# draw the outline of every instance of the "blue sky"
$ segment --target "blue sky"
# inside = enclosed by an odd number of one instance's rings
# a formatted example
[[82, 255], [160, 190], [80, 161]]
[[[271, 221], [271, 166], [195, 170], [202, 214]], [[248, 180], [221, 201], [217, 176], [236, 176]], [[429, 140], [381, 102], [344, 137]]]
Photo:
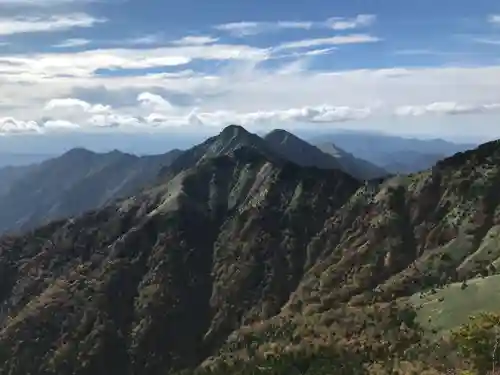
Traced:
[[213, 132], [230, 123], [238, 123], [257, 131], [279, 127], [292, 129], [366, 129], [425, 136], [500, 138], [500, 4], [492, 0], [420, 0], [411, 2], [399, 0], [315, 0], [288, 2], [249, 1], [70, 0], [0, 0], [0, 134], [12, 135], [76, 132]]

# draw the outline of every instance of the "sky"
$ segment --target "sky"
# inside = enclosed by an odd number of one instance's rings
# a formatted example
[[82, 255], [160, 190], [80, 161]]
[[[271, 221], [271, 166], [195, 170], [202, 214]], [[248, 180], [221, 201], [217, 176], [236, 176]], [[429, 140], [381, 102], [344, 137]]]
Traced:
[[252, 131], [280, 128], [313, 132], [340, 129], [382, 131], [395, 134], [460, 139], [492, 139], [500, 136], [500, 2], [493, 0], [315, 0], [284, 2], [257, 0], [0, 0], [0, 135], [12, 137], [99, 133], [112, 134], [210, 134], [230, 124], [240, 124]]

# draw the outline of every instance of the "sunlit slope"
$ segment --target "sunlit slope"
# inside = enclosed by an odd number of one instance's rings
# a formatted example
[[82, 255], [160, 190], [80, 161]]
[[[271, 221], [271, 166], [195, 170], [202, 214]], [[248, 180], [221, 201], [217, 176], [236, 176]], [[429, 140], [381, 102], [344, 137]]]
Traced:
[[443, 331], [451, 329], [463, 323], [467, 322], [469, 316], [477, 313], [481, 311], [500, 311], [500, 275], [486, 277], [473, 279], [468, 281], [464, 289], [461, 283], [455, 283], [451, 284], [431, 295], [422, 295], [418, 292], [411, 297], [412, 302], [418, 309], [419, 320], [428, 327], [439, 331]]

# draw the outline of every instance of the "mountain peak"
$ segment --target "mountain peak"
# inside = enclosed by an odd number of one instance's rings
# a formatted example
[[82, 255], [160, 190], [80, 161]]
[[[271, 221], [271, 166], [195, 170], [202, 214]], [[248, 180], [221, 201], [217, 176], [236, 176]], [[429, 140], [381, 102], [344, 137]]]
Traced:
[[231, 124], [223, 129], [219, 135], [222, 136], [238, 136], [251, 134], [243, 127], [239, 125]]
[[305, 142], [293, 134], [283, 129], [275, 129], [270, 132], [264, 137], [268, 142], [285, 142], [289, 140], [292, 140], [301, 142]]
[[65, 155], [92, 155], [96, 154], [94, 152], [82, 147], [75, 147], [66, 152]]

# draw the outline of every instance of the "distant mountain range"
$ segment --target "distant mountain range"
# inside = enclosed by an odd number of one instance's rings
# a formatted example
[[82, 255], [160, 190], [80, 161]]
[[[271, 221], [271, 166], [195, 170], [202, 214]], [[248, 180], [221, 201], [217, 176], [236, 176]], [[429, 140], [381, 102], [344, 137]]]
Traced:
[[141, 188], [154, 181], [161, 167], [170, 163], [182, 152], [177, 149], [163, 155], [139, 157], [117, 151], [104, 154], [99, 154], [83, 149], [74, 149], [58, 157], [38, 164], [25, 167], [12, 167], [0, 169], [0, 194], [0, 232], [30, 229], [49, 221], [81, 214], [86, 211], [100, 207], [118, 198], [122, 198], [137, 192]]
[[344, 171], [359, 179], [368, 179], [381, 177], [387, 175], [388, 172], [381, 168], [364, 160], [359, 159], [337, 147], [332, 143], [314, 146], [308, 143], [294, 135], [284, 130], [275, 130], [263, 137], [271, 146], [275, 150], [282, 156], [291, 161], [299, 165], [307, 167], [312, 166], [328, 169], [339, 169]]
[[50, 159], [56, 156], [52, 154], [23, 153], [7, 152], [0, 152], [0, 168], [8, 166], [24, 166], [41, 162]]
[[423, 139], [407, 138], [389, 135], [365, 132], [339, 132], [330, 134], [324, 134], [320, 136], [314, 136], [307, 138], [309, 142], [320, 147], [326, 143], [332, 143], [343, 150], [361, 159], [366, 160], [391, 173], [411, 173], [420, 171], [429, 168], [441, 159], [454, 155], [456, 153], [475, 148], [479, 144], [471, 143], [455, 143], [439, 139]]
[[[500, 195], [500, 142], [495, 141], [440, 161], [431, 169], [408, 176], [392, 176], [362, 181], [337, 168], [342, 151], [330, 150], [329, 159], [282, 130], [263, 139], [237, 126], [233, 126], [185, 151], [145, 159], [117, 152], [101, 155], [78, 149], [42, 164], [20, 178], [0, 207], [22, 218], [54, 211], [77, 212], [86, 206], [108, 204], [72, 218], [58, 220], [19, 235], [0, 237], [0, 373], [14, 375], [37, 374], [145, 374], [149, 375], [184, 374], [252, 375], [257, 374], [339, 374], [350, 375], [390, 373], [399, 362], [412, 369], [433, 369], [456, 357], [448, 346], [439, 347], [440, 362], [430, 355], [436, 346], [424, 347], [424, 329], [416, 323], [410, 296], [446, 284], [495, 273], [500, 263]], [[111, 202], [112, 197], [137, 189], [131, 196]], [[305, 164], [319, 164], [323, 167], [298, 165], [283, 155]], [[31, 214], [22, 216], [19, 206]]]

